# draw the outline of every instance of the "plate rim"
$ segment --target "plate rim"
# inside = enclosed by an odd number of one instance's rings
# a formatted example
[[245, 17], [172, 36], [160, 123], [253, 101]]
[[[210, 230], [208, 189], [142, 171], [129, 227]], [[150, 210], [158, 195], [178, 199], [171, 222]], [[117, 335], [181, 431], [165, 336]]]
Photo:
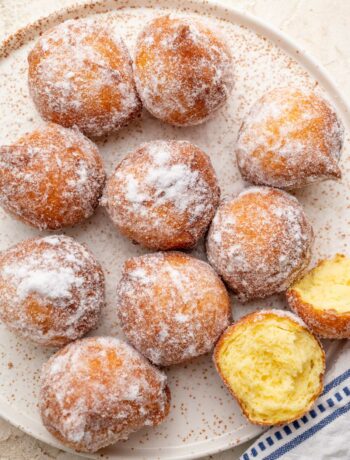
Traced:
[[[67, 7], [61, 8], [28, 24], [6, 37], [0, 44], [0, 61], [8, 58], [10, 54], [32, 40], [45, 30], [69, 18], [74, 18], [83, 10], [81, 18], [93, 15], [107, 13], [115, 9], [148, 7], [177, 9], [181, 12], [205, 14], [236, 24], [241, 25], [268, 39], [294, 59], [313, 76], [331, 98], [347, 127], [350, 128], [350, 103], [341, 92], [330, 73], [296, 41], [283, 31], [256, 16], [224, 3], [220, 0], [100, 0], [76, 3]], [[106, 458], [118, 460], [124, 460], [123, 453], [110, 455], [102, 453], [91, 454], [79, 453], [65, 446], [59, 442], [42, 426], [26, 415], [15, 409], [0, 395], [0, 416], [11, 424], [38, 440], [65, 451], [84, 458]], [[172, 454], [162, 457], [163, 448], [157, 448], [155, 454], [166, 460], [188, 460], [218, 453], [237, 446], [254, 438], [264, 431], [259, 426], [249, 425], [252, 431], [240, 437], [239, 442], [233, 443], [224, 439], [228, 437], [230, 433], [225, 433], [214, 440], [201, 441], [185, 446], [179, 446], [179, 449], [186, 449], [187, 453]], [[155, 460], [154, 455], [150, 456], [140, 455], [134, 455], [130, 458], [134, 460]], [[191, 450], [199, 445], [205, 445], [204, 450], [195, 453]], [[338, 348], [342, 348], [341, 341]], [[138, 448], [133, 451], [137, 454]]]

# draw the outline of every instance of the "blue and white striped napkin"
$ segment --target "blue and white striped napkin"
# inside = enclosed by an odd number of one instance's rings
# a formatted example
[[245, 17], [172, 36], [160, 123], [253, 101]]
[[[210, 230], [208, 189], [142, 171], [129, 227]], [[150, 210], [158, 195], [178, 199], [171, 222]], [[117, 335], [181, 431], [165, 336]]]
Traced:
[[271, 428], [260, 437], [240, 458], [240, 460], [274, 460], [282, 458], [284, 460], [290, 459], [297, 460], [333, 460], [337, 459], [350, 460], [350, 342], [344, 342], [343, 347], [335, 363], [332, 363], [331, 372], [326, 373], [324, 390], [312, 409], [300, 419], [284, 426]]

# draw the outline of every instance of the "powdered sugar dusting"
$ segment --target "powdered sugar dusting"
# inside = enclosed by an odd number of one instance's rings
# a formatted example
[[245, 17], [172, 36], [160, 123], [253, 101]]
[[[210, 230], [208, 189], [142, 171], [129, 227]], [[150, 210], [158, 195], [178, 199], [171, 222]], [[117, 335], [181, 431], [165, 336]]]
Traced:
[[156, 117], [175, 125], [185, 126], [198, 124], [204, 121], [226, 102], [233, 86], [232, 62], [229, 50], [216, 32], [212, 31], [196, 21], [187, 18], [170, 15], [152, 20], [140, 34], [136, 47], [135, 66], [135, 80], [141, 98], [146, 108]]
[[[155, 139], [187, 139], [209, 154], [217, 175], [224, 196], [237, 193], [244, 185], [234, 160], [234, 148], [239, 127], [254, 102], [270, 90], [281, 85], [315, 89], [320, 94], [331, 99], [340, 111], [342, 103], [321, 87], [325, 81], [320, 71], [314, 72], [315, 66], [309, 63], [306, 68], [299, 64], [309, 62], [304, 55], [291, 57], [293, 50], [289, 45], [287, 54], [283, 42], [273, 42], [258, 34], [251, 23], [246, 19], [247, 28], [237, 23], [237, 14], [207, 2], [196, 5], [184, 2], [185, 11], [180, 12], [190, 20], [197, 20], [220, 31], [232, 53], [235, 88], [225, 105], [207, 122], [193, 128], [179, 129], [159, 122], [144, 111], [142, 118], [115, 136], [97, 142], [109, 173], [126, 152], [133, 150], [143, 142]], [[158, 428], [135, 433], [128, 441], [111, 447], [108, 453], [118, 455], [123, 451], [127, 455], [135, 455], [135, 449], [141, 455], [157, 457], [161, 448], [170, 455], [185, 455], [209, 442], [227, 445], [242, 438], [242, 431], [256, 436], [261, 428], [250, 424], [241, 416], [228, 392], [223, 390], [212, 366], [210, 356], [203, 356], [190, 364], [178, 365], [167, 370], [173, 397], [170, 419]], [[342, 165], [343, 181], [325, 181], [299, 191], [298, 196], [313, 224], [317, 240], [313, 253], [315, 261], [335, 252], [346, 252], [348, 243], [346, 222], [349, 218], [349, 194], [348, 177], [350, 164], [343, 155]], [[47, 358], [47, 353], [3, 330], [1, 344], [6, 357], [1, 360], [1, 394], [15, 413], [19, 411], [33, 421], [31, 428], [39, 427], [40, 419], [37, 409], [37, 381], [37, 370]], [[76, 235], [96, 252], [106, 268], [108, 305], [103, 314], [101, 326], [95, 334], [115, 335], [120, 333], [115, 314], [115, 289], [123, 261], [127, 258], [142, 254], [144, 250], [121, 236], [105, 213], [99, 212], [89, 222], [73, 229], [66, 229], [69, 234]], [[16, 41], [21, 47], [18, 51], [12, 52], [1, 62], [0, 97], [4, 114], [0, 127], [2, 142], [12, 143], [25, 131], [32, 130], [42, 123], [29, 98], [26, 79], [27, 71], [26, 57], [33, 41], [21, 46], [23, 35], [17, 34]], [[162, 8], [128, 7], [115, 8], [115, 4], [110, 1], [78, 8], [78, 14], [92, 14], [101, 25], [111, 19], [114, 31], [122, 35], [129, 49], [134, 50], [136, 33], [142, 29], [146, 22], [161, 14], [167, 14], [171, 10]], [[33, 234], [35, 230], [17, 224], [1, 211], [1, 250]], [[249, 311], [266, 306], [286, 307], [283, 295], [241, 305], [235, 297], [233, 303], [235, 320]], [[48, 23], [45, 19], [37, 29], [29, 28], [29, 34], [45, 31]], [[194, 252], [194, 256], [204, 257], [201, 244]], [[111, 7], [107, 14], [94, 14], [106, 7]], [[7, 361], [13, 361], [13, 369], [7, 368]], [[331, 353], [330, 365], [335, 356]], [[348, 139], [345, 151], [349, 150]], [[333, 341], [336, 350], [338, 345]]]
[[218, 202], [219, 193], [215, 173], [207, 156], [196, 147], [186, 141], [154, 141], [142, 145], [135, 151], [126, 156], [118, 166], [108, 182], [106, 194], [107, 209], [112, 219], [123, 233], [140, 243], [150, 247], [166, 249], [174, 247], [181, 247], [192, 246], [204, 232], [214, 213]]
[[60, 236], [52, 235], [45, 237], [45, 243], [55, 246], [59, 244], [60, 242]]
[[0, 204], [9, 212], [25, 222], [40, 229], [57, 229], [64, 226], [73, 225], [91, 216], [95, 210], [104, 185], [105, 177], [102, 161], [97, 148], [93, 143], [76, 130], [64, 128], [54, 124], [49, 124], [41, 128], [25, 135], [14, 144], [7, 147], [0, 147]]
[[208, 251], [208, 259], [236, 293], [242, 301], [263, 297], [285, 290], [295, 279], [303, 273], [309, 262], [313, 236], [312, 229], [298, 201], [293, 197], [284, 192], [266, 187], [251, 187], [240, 194], [235, 199], [224, 202], [219, 208], [213, 220], [208, 237], [207, 247]]
[[142, 353], [156, 364], [167, 365], [177, 363], [210, 351], [220, 334], [229, 325], [230, 309], [228, 296], [223, 284], [208, 264], [181, 253], [172, 252], [150, 254], [128, 260], [125, 265], [122, 278], [118, 288], [118, 313], [124, 332], [132, 344]]
[[259, 321], [263, 320], [264, 316], [267, 315], [272, 314], [283, 318], [287, 318], [298, 324], [303, 328], [307, 328], [307, 326], [301, 318], [295, 314], [291, 312], [286, 310], [276, 309], [264, 309], [256, 313], [254, 317], [254, 321]]
[[293, 88], [277, 88], [270, 91], [255, 103], [240, 130], [236, 147], [238, 165], [243, 176], [247, 180], [256, 184], [267, 185], [285, 188], [298, 188], [313, 182], [333, 178], [340, 178], [338, 163], [343, 142], [343, 127], [335, 112], [327, 102], [313, 92], [291, 87]]
[[[37, 265], [30, 262], [24, 265], [17, 264], [4, 267], [3, 274], [7, 277], [14, 279], [17, 284], [17, 292], [20, 300], [24, 300], [29, 294], [36, 293], [41, 296], [44, 296], [50, 299], [70, 298], [71, 294], [72, 287], [80, 287], [83, 282], [83, 278], [79, 277], [75, 277], [73, 269], [69, 267], [61, 267], [51, 270], [43, 270], [32, 268], [32, 265]], [[54, 260], [54, 254], [45, 253], [45, 256]]]
[[39, 40], [29, 56], [29, 84], [32, 97], [39, 111], [44, 118], [67, 126], [77, 126], [88, 135], [99, 136], [118, 129], [127, 123], [139, 113], [141, 106], [134, 85], [131, 62], [126, 46], [109, 22], [97, 23], [90, 18], [82, 20], [72, 20], [66, 21], [45, 33]]
[[[130, 346], [116, 338], [106, 337], [84, 339], [69, 345], [57, 353], [43, 367], [41, 381], [41, 411], [44, 422], [50, 431], [61, 437], [70, 445], [80, 450], [92, 452], [121, 439], [126, 439], [130, 433], [139, 429], [145, 425], [157, 425], [166, 416], [169, 409], [169, 396], [166, 390], [166, 376], [150, 364]], [[108, 430], [105, 429], [105, 418], [108, 418]]]
[[192, 189], [197, 186], [201, 195], [206, 192], [206, 184], [202, 181], [198, 171], [192, 171], [187, 165], [181, 164], [177, 164], [169, 166], [156, 168], [150, 171], [146, 177], [145, 183], [148, 187], [157, 189], [157, 194], [156, 198], [160, 206], [164, 203], [173, 202], [177, 210], [182, 213], [186, 211], [186, 209], [193, 209], [194, 213], [191, 217], [195, 220], [198, 216], [197, 208], [192, 202], [197, 198], [195, 193], [191, 196]]
[[2, 307], [1, 316], [4, 322], [11, 328], [22, 335], [40, 343], [53, 346], [64, 344], [81, 336], [97, 324], [101, 308], [104, 304], [104, 281], [101, 268], [86, 249], [69, 237], [61, 236], [50, 236], [37, 239], [24, 241], [4, 252], [0, 259], [0, 296]]

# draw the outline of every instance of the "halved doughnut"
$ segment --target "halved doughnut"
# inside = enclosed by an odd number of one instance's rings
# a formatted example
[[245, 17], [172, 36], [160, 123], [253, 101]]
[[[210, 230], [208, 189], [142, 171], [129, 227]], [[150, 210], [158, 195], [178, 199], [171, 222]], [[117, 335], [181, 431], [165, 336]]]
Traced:
[[305, 322], [312, 331], [317, 335], [323, 338], [333, 338], [337, 339], [350, 338], [350, 259], [344, 255], [340, 254], [336, 254], [333, 258], [320, 261], [318, 265], [309, 272], [300, 280], [293, 284], [291, 288], [287, 291], [287, 299], [290, 306]]
[[226, 329], [216, 345], [214, 352], [214, 361], [218, 371], [225, 384], [236, 399], [246, 417], [253, 423], [263, 425], [278, 425], [290, 422], [300, 417], [309, 410], [323, 389], [323, 376], [325, 369], [325, 354], [317, 338], [313, 336], [306, 326], [296, 315], [280, 310], [266, 310], [255, 312], [246, 316]]

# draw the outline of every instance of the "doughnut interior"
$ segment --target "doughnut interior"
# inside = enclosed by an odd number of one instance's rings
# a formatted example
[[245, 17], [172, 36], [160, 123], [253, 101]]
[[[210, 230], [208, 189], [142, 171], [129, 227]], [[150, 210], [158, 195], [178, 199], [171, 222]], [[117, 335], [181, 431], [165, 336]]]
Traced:
[[218, 369], [227, 385], [238, 400], [244, 413], [252, 422], [260, 424], [278, 424], [298, 418], [307, 410], [318, 395], [322, 387], [322, 376], [324, 368], [324, 353], [316, 338], [304, 327], [286, 317], [274, 315], [268, 315], [261, 321], [243, 321], [232, 327], [232, 332], [224, 335], [216, 355]]
[[299, 294], [303, 302], [310, 304], [317, 310], [327, 310], [332, 309], [339, 313], [350, 312], [350, 259], [343, 255], [337, 254], [331, 259], [323, 261], [298, 282], [293, 285], [293, 289]]

